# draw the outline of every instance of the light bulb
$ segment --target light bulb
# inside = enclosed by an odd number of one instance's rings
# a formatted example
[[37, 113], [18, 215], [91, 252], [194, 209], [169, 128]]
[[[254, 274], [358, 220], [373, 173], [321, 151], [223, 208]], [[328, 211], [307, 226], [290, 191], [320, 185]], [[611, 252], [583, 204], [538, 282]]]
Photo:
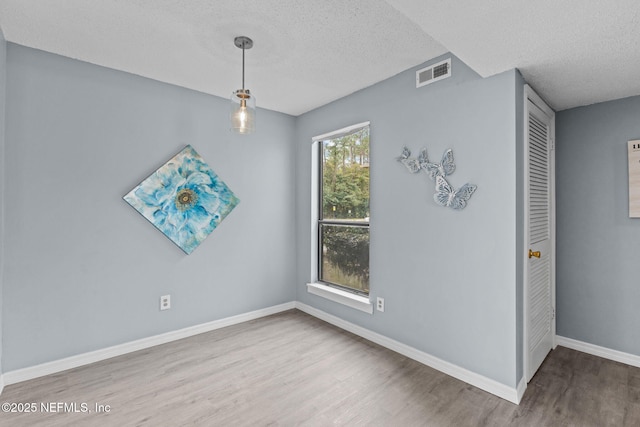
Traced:
[[231, 129], [236, 132], [242, 134], [251, 134], [255, 129], [255, 98], [246, 90], [242, 90], [235, 91], [232, 97], [231, 125]]
[[241, 100], [241, 106], [239, 110], [239, 114], [240, 126], [243, 130], [246, 129], [247, 114], [246, 101], [245, 99]]

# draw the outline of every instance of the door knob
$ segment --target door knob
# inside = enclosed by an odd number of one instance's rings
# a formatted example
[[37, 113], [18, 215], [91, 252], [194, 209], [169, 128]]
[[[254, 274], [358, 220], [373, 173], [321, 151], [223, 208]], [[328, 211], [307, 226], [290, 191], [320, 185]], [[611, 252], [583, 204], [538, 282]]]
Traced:
[[530, 248], [529, 250], [529, 258], [535, 257], [540, 259], [541, 253], [540, 251], [532, 251]]

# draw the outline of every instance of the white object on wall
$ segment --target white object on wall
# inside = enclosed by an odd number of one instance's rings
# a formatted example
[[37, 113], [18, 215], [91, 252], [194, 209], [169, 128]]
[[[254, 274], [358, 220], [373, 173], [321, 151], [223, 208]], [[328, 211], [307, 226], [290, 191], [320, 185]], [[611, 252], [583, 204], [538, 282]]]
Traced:
[[629, 177], [629, 218], [640, 218], [640, 140], [630, 140], [628, 143]]
[[416, 71], [416, 88], [422, 87], [422, 86], [433, 83], [440, 80], [447, 78], [451, 76], [451, 57], [445, 60]]

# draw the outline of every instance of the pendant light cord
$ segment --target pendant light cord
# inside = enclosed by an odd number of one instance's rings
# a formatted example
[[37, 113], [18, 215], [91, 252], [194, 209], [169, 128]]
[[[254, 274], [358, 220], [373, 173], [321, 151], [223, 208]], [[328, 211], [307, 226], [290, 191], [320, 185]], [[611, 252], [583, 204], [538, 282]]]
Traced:
[[244, 44], [243, 42], [242, 53], [242, 88], [244, 92], [245, 73], [245, 49]]

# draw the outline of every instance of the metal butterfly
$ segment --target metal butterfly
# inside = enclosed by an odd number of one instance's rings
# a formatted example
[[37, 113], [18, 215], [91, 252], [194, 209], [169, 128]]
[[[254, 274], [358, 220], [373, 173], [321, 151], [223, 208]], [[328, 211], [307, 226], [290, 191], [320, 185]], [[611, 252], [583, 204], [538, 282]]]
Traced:
[[403, 148], [402, 155], [396, 159], [401, 162], [411, 173], [416, 173], [423, 169], [427, 169], [428, 162], [427, 151], [425, 147], [421, 149], [417, 159], [415, 158], [411, 158], [411, 151], [406, 146]]
[[[444, 152], [442, 159], [440, 163], [430, 163], [427, 159], [426, 169], [429, 175], [432, 180], [439, 176], [448, 176], [454, 172], [456, 167], [454, 161], [452, 149], [449, 149]], [[425, 159], [426, 157], [426, 150], [425, 152]]]
[[442, 206], [449, 207], [456, 210], [460, 210], [465, 208], [468, 201], [477, 188], [477, 186], [468, 183], [462, 186], [457, 191], [447, 182], [443, 176], [437, 175], [436, 178], [436, 192], [434, 195], [434, 199], [436, 203]]

